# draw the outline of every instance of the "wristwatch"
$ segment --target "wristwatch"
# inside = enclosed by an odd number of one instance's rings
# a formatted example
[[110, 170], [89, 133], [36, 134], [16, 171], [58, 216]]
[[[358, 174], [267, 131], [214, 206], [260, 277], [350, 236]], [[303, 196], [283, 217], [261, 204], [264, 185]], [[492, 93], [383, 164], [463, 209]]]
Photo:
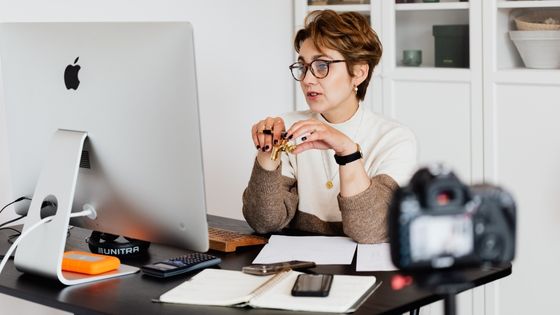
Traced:
[[345, 165], [354, 161], [357, 160], [361, 159], [363, 157], [360, 146], [356, 142], [357, 147], [357, 151], [351, 154], [342, 156], [334, 155], [335, 160], [337, 164], [341, 165]]

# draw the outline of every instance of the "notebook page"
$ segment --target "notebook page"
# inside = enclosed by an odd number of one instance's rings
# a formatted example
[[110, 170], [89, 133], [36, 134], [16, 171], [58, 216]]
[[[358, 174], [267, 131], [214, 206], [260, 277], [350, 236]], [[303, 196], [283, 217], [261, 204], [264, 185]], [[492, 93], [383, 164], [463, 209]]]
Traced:
[[239, 271], [235, 271], [216, 269], [205, 269], [185, 282], [165, 293], [159, 298], [160, 302], [190, 304], [225, 306], [229, 306], [247, 302], [251, 293], [258, 287], [273, 276], [256, 276], [243, 273]]
[[376, 280], [375, 276], [355, 276], [335, 275], [334, 277], [329, 296], [325, 297], [295, 297], [291, 295], [291, 290], [299, 272], [291, 272], [286, 278], [262, 294], [252, 299], [250, 305], [254, 307], [265, 308], [285, 309], [297, 311], [331, 312], [340, 313], [347, 312], [364, 294], [367, 290], [375, 284]]

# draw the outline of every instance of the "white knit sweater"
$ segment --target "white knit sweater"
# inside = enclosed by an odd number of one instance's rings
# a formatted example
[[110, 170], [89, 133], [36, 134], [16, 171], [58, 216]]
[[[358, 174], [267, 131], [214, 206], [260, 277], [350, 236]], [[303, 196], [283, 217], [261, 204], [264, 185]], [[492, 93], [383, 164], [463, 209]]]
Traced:
[[[361, 105], [356, 113], [348, 121], [338, 124], [332, 124], [328, 122], [319, 114], [308, 111], [291, 112], [282, 116], [288, 128], [297, 121], [312, 118], [319, 120], [335, 128], [348, 136], [361, 147], [366, 171], [370, 178], [380, 174], [387, 174], [401, 186], [406, 184], [416, 167], [417, 161], [417, 144], [415, 136], [409, 129], [398, 123], [373, 112]], [[326, 222], [334, 222], [341, 221], [341, 215], [337, 199], [340, 189], [340, 181], [338, 173], [339, 166], [335, 163], [333, 150], [309, 150], [297, 155], [282, 154], [282, 175], [297, 180], [299, 200], [298, 210], [311, 214]], [[331, 179], [334, 185], [333, 189], [327, 189], [326, 184]], [[296, 144], [301, 142], [301, 139], [295, 139]]]

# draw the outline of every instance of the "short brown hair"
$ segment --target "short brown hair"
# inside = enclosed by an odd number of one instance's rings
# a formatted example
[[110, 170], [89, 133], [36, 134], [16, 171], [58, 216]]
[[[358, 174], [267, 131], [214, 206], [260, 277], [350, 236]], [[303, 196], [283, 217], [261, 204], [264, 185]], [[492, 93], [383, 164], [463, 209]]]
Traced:
[[367, 63], [369, 67], [367, 78], [358, 86], [357, 96], [360, 101], [364, 99], [374, 68], [378, 64], [382, 54], [382, 45], [375, 31], [370, 27], [367, 19], [359, 13], [351, 12], [338, 13], [332, 10], [311, 11], [305, 19], [305, 27], [297, 32], [294, 41], [295, 50], [299, 53], [302, 44], [306, 39], [310, 38], [317, 49], [326, 48], [332, 49], [341, 53], [346, 61], [348, 73], [353, 77], [352, 67], [357, 64]]

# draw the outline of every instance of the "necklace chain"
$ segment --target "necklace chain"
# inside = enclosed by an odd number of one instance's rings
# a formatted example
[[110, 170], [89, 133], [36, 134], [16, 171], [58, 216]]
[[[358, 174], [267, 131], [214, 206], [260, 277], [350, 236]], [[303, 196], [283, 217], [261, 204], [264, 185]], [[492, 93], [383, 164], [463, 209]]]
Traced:
[[[329, 154], [328, 156], [328, 153], [326, 159], [325, 158], [325, 152], [328, 152], [328, 150], [323, 150], [325, 151], [321, 151], [322, 162], [326, 177], [327, 177], [327, 181], [325, 185], [327, 189], [331, 189], [335, 186], [334, 185], [333, 181], [338, 174], [339, 172], [339, 167], [337, 167], [332, 178], [329, 174], [328, 164], [325, 159], [328, 161]], [[363, 120], [364, 114], [365, 114], [364, 110], [359, 107], [358, 110], [361, 110], [361, 114], [360, 121], [357, 128], [354, 137], [351, 139], [355, 141], [359, 133]]]

